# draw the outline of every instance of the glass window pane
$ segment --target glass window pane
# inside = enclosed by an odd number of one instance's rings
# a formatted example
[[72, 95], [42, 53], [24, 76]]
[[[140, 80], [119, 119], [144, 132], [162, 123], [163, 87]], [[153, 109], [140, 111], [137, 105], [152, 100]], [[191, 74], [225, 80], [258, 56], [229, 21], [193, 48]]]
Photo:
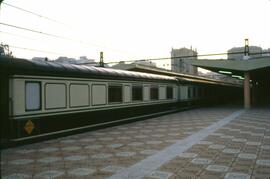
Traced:
[[25, 109], [28, 110], [40, 110], [41, 108], [41, 98], [40, 91], [41, 93], [40, 83], [38, 82], [26, 82], [25, 93]]
[[158, 99], [159, 95], [158, 97], [159, 93], [158, 90], [158, 86], [151, 86], [150, 92], [151, 100], [158, 100]]
[[141, 94], [143, 94], [142, 90], [143, 90], [142, 86], [132, 86], [132, 100], [135, 101], [142, 101], [143, 97], [143, 95]]
[[118, 85], [109, 85], [108, 92], [108, 99], [109, 103], [122, 102], [122, 86]]
[[167, 95], [167, 99], [172, 99], [173, 97], [173, 87], [169, 86], [167, 86], [167, 90], [166, 91]]

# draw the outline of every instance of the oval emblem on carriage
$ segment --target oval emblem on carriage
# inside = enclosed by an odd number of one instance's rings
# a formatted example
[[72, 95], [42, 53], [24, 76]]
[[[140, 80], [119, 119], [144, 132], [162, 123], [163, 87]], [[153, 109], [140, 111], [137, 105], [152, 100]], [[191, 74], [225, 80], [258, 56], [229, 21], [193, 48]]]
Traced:
[[30, 135], [35, 127], [34, 123], [30, 120], [28, 120], [24, 127], [25, 131]]

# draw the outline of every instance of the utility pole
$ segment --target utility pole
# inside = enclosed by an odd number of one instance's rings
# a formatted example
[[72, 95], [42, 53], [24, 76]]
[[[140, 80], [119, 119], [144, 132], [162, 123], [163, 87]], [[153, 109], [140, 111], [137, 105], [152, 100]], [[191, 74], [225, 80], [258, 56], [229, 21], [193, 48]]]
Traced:
[[103, 54], [103, 52], [100, 52], [100, 67], [104, 67]]
[[245, 56], [249, 56], [249, 39], [245, 39], [245, 45], [244, 54]]

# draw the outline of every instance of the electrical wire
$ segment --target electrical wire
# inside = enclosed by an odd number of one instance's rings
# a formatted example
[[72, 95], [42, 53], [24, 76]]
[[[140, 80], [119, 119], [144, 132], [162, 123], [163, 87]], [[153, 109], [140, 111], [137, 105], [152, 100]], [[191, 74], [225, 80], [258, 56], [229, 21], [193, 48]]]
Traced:
[[35, 40], [35, 39], [25, 36], [12, 33], [0, 30], [0, 33], [7, 34], [13, 36], [22, 38], [30, 40]]
[[83, 44], [87, 46], [93, 47], [94, 46], [100, 48], [104, 48], [109, 49], [113, 51], [117, 51], [122, 53], [126, 53], [123, 51], [119, 50], [96, 44], [87, 42], [80, 40], [71, 38], [58, 35], [52, 34], [53, 33], [48, 33], [36, 30], [24, 27], [19, 26], [6, 23], [2, 22], [0, 22], [0, 25], [8, 26], [9, 27], [22, 30], [30, 32], [35, 33], [46, 36], [50, 36], [51, 37], [60, 39], [74, 42], [81, 44]]
[[[75, 28], [73, 26], [62, 22], [58, 20], [52, 19], [54, 18], [47, 17], [45, 16], [32, 11], [28, 10], [25, 9], [8, 3], [2, 2], [2, 4], [3, 4], [16, 9], [33, 15], [38, 16], [38, 17], [43, 18], [47, 20], [52, 21], [59, 24], [64, 25], [67, 27], [71, 28]], [[126, 52], [121, 50], [108, 47], [103, 45], [99, 45], [94, 43], [84, 42], [80, 40], [76, 40], [76, 42], [77, 42], [90, 45], [92, 46], [96, 46], [96, 47], [109, 49], [113, 51], [119, 52], [127, 54], [129, 54], [129, 52]], [[75, 39], [70, 39], [66, 37], [65, 37], [61, 39], [69, 40], [73, 40]], [[26, 29], [27, 28], [23, 29], [26, 30]], [[47, 33], [43, 34], [44, 35]]]
[[[156, 58], [142, 59], [145, 60], [160, 60], [177, 59], [181, 59], [195, 57], [212, 56], [226, 55], [231, 54], [244, 54], [244, 52], [232, 52], [228, 53], [219, 53], [207, 54], [188, 56], [182, 56], [172, 57]], [[15, 46], [9, 45], [9, 47], [20, 49], [32, 51], [42, 52], [47, 53], [61, 55], [65, 55], [67, 54], [57, 52], [47, 51], [37, 49], [22, 47]], [[111, 64], [123, 62], [130, 62], [141, 61], [139, 60], [128, 60], [126, 61], [120, 61], [108, 62], [105, 64]], [[270, 52], [262, 52], [260, 53], [249, 53], [249, 55], [269, 54], [270, 54]], [[263, 56], [261, 57], [253, 57], [250, 59], [254, 59], [267, 58], [267, 56], [263, 57]]]
[[23, 50], [32, 51], [41, 52], [50, 54], [59, 55], [68, 55], [66, 53], [62, 53], [50, 51], [48, 51], [37, 49], [31, 48], [21, 47], [17, 46], [9, 45], [9, 47]]
[[31, 29], [27, 28], [14, 25], [1, 22], [0, 23], [0, 24], [6, 26], [22, 30], [26, 31], [30, 31], [31, 32], [40, 34], [53, 37], [61, 39], [74, 41], [75, 40], [67, 37], [65, 37], [49, 33], [44, 32]]
[[[121, 61], [107, 62], [111, 64], [114, 64], [112, 63], [126, 62], [143, 61], [150, 61], [163, 60], [178, 59], [180, 60], [188, 58], [202, 57], [213, 56], [221, 56], [228, 55], [239, 54], [243, 54], [246, 52], [242, 51], [244, 52], [236, 52], [220, 53], [207, 54], [197, 55], [180, 56], [173, 57], [169, 57], [155, 58], [150, 58], [134, 60]], [[270, 54], [270, 52], [263, 52], [259, 53], [249, 53], [249, 55], [266, 54]]]
[[7, 6], [11, 7], [24, 12], [37, 16], [40, 18], [44, 18], [45, 19], [53, 22], [56, 23], [66, 26], [68, 26], [71, 27], [65, 23], [62, 22], [58, 20], [52, 19], [54, 18], [47, 17], [43, 15], [33, 12], [29, 10], [27, 10], [23, 8], [7, 3], [3, 2], [1, 3]]
[[[2, 2], [2, 4], [4, 4], [5, 5], [13, 8], [30, 14], [38, 17], [41, 18], [57, 23], [65, 26], [69, 28], [73, 28], [74, 30], [74, 27], [73, 26], [68, 24], [52, 18], [50, 17], [45, 16], [35, 12], [28, 10], [24, 8], [19, 7], [9, 3]], [[119, 52], [127, 54], [131, 54], [128, 52], [126, 52], [122, 50], [112, 48], [102, 45], [100, 45], [93, 43], [84, 42], [80, 40], [76, 40], [77, 42], [87, 44], [87, 43], [92, 45], [90, 46], [96, 46], [96, 47], [109, 49], [113, 51]], [[0, 2], [3, 1], [1, 0], [0, 0]], [[67, 40], [66, 37], [65, 39]], [[71, 40], [70, 38], [69, 40]]]

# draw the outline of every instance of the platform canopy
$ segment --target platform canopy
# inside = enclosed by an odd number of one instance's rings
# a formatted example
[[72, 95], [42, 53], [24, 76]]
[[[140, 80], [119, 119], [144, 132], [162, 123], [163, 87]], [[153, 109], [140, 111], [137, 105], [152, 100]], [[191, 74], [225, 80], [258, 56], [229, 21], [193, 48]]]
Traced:
[[[270, 96], [268, 91], [270, 91], [270, 56], [267, 56], [259, 58], [253, 59], [251, 58], [247, 60], [217, 60], [209, 59], [191, 60], [185, 59], [185, 63], [189, 64], [209, 70], [215, 72], [233, 77], [244, 80], [244, 91], [245, 105], [248, 109], [250, 105], [246, 100], [253, 101], [253, 104], [261, 99], [268, 104], [270, 104]], [[250, 85], [252, 88], [252, 98], [250, 99], [249, 91]]]
[[231, 75], [242, 75], [247, 71], [253, 71], [264, 70], [268, 68], [269, 71], [270, 69], [270, 56], [268, 57], [255, 59], [243, 60], [227, 60], [221, 59], [223, 60], [218, 59], [216, 60], [211, 59], [191, 60], [185, 60], [186, 63], [209, 70], [214, 72], [226, 74]]

